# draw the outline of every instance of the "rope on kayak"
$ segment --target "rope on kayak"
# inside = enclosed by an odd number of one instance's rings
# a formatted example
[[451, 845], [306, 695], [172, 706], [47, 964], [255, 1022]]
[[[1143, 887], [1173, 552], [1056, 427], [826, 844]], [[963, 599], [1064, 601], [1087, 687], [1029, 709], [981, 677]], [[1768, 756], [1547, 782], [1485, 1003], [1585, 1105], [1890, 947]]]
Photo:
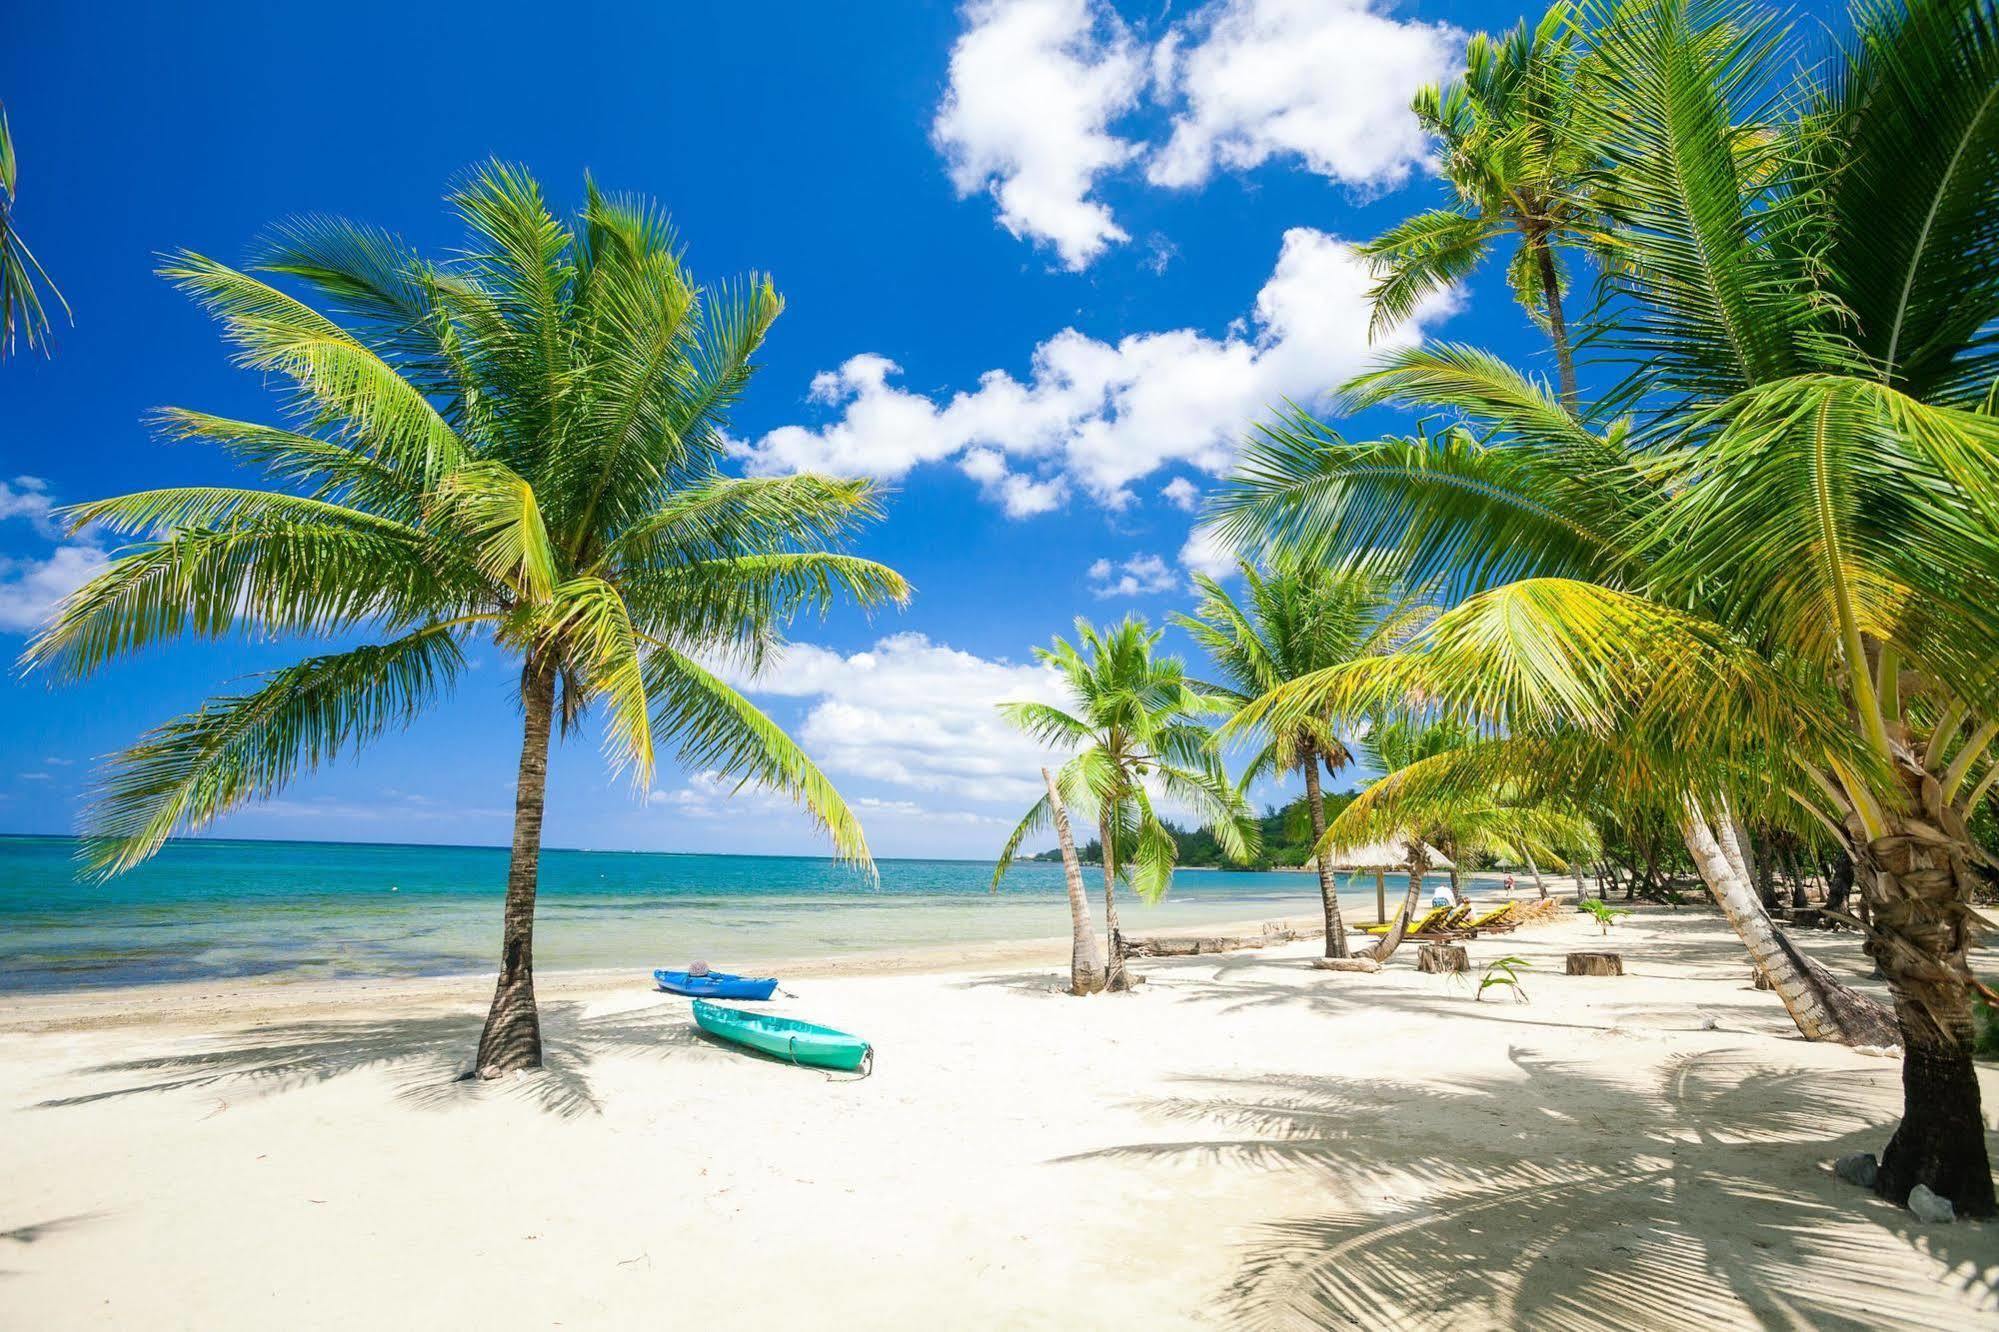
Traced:
[[[864, 1054], [858, 1075], [854, 1077], [843, 1077], [831, 1072], [822, 1071], [822, 1075], [828, 1082], [858, 1082], [871, 1076], [874, 1058], [874, 1050], [870, 1045]], [[786, 1057], [797, 1067], [804, 1067], [795, 1054], [797, 1036], [789, 1036], [786, 1043]]]
[[776, 993], [787, 998], [796, 998], [800, 997], [796, 993], [783, 988], [781, 986], [776, 988]]
[[874, 1058], [874, 1049], [870, 1046], [865, 1053], [856, 1076], [846, 1077], [830, 1072], [824, 1074], [827, 1081], [839, 1083], [856, 1082], [867, 1079], [872, 1074]]

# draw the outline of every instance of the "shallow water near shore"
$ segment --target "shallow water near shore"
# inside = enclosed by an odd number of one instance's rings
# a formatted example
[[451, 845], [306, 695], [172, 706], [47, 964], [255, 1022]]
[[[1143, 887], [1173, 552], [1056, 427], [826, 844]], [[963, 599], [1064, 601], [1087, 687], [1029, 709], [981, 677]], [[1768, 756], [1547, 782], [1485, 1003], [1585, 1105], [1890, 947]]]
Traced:
[[[325, 978], [440, 975], [485, 970], [496, 955], [507, 851], [499, 848], [194, 839], [174, 842], [147, 864], [109, 883], [78, 880], [73, 839], [0, 836], [0, 991], [37, 991], [260, 975]], [[703, 957], [724, 966], [1063, 935], [1068, 925], [1060, 866], [1038, 862], [1018, 864], [997, 893], [989, 892], [990, 861], [883, 860], [879, 884], [829, 859], [552, 850], [543, 855], [536, 954], [542, 969], [649, 968]], [[1317, 881], [1307, 874], [1181, 870], [1168, 897], [1151, 906], [1126, 896], [1120, 922], [1129, 934], [1256, 919], [1318, 920]], [[1342, 903], [1358, 920], [1375, 918], [1373, 876], [1342, 877]], [[1390, 911], [1407, 879], [1390, 876]], [[1097, 906], [1100, 878], [1091, 870], [1086, 878]]]

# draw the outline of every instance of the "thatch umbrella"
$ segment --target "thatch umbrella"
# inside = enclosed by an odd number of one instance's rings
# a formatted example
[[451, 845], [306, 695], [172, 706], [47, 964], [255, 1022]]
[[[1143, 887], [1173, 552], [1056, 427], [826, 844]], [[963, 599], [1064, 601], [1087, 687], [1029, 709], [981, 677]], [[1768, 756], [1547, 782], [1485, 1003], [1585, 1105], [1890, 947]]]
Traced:
[[[1334, 848], [1328, 857], [1330, 868], [1336, 871], [1361, 872], [1373, 871], [1376, 879], [1378, 923], [1386, 924], [1385, 876], [1387, 872], [1407, 868], [1410, 858], [1406, 838], [1396, 837], [1354, 847]], [[1425, 843], [1423, 847], [1433, 868], [1451, 869], [1454, 863], [1435, 847]]]

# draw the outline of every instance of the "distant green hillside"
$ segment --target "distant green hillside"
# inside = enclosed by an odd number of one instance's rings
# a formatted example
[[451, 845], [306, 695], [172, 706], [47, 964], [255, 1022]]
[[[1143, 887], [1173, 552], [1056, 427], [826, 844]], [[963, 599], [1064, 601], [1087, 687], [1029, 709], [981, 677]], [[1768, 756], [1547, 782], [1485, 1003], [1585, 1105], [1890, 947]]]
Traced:
[[[1167, 819], [1166, 825], [1176, 839], [1180, 867], [1214, 867], [1256, 869], [1301, 866], [1311, 855], [1311, 834], [1309, 816], [1303, 796], [1282, 807], [1269, 807], [1259, 822], [1262, 834], [1262, 853], [1248, 865], [1236, 866], [1226, 860], [1212, 835], [1204, 829], [1185, 829]], [[1101, 842], [1094, 838], [1078, 848], [1079, 859], [1086, 864], [1102, 864]], [[1354, 797], [1350, 792], [1326, 796], [1327, 817], [1330, 822]], [[1030, 858], [1039, 861], [1060, 861], [1059, 849], [1053, 847]]]

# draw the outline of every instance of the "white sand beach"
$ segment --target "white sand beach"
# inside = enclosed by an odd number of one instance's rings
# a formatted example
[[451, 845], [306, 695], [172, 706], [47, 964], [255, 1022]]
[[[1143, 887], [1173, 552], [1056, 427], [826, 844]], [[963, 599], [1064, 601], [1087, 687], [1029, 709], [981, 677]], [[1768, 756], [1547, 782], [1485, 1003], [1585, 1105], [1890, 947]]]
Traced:
[[[541, 984], [551, 1067], [498, 1084], [457, 1081], [477, 1036], [489, 980], [210, 985], [13, 999], [0, 1006], [0, 1101], [10, 1113], [0, 1156], [0, 1325], [23, 1328], [688, 1327], [729, 1322], [788, 1327], [1925, 1328], [1999, 1326], [1999, 1228], [1930, 1225], [1833, 1177], [1835, 1156], [1882, 1147], [1899, 1106], [1898, 1063], [1799, 1040], [1774, 997], [1751, 988], [1743, 950], [1713, 913], [1645, 909], [1611, 931], [1626, 977], [1563, 977], [1562, 952], [1603, 942], [1580, 917], [1472, 945], [1474, 963], [1519, 954], [1532, 1003], [1475, 999], [1465, 982], [1417, 974], [1407, 949], [1379, 976], [1333, 975], [1306, 966], [1318, 944], [1136, 964], [1148, 980], [1136, 995], [1078, 1000], [1058, 992], [1063, 940], [1003, 955], [926, 958], [921, 974], [793, 974], [777, 1009], [866, 1035], [879, 1050], [872, 1078], [843, 1081], [712, 1043], [691, 1028], [688, 1004], [624, 975], [546, 976]], [[1829, 935], [1802, 941], [1843, 975], [1859, 978], [1857, 946]]]

